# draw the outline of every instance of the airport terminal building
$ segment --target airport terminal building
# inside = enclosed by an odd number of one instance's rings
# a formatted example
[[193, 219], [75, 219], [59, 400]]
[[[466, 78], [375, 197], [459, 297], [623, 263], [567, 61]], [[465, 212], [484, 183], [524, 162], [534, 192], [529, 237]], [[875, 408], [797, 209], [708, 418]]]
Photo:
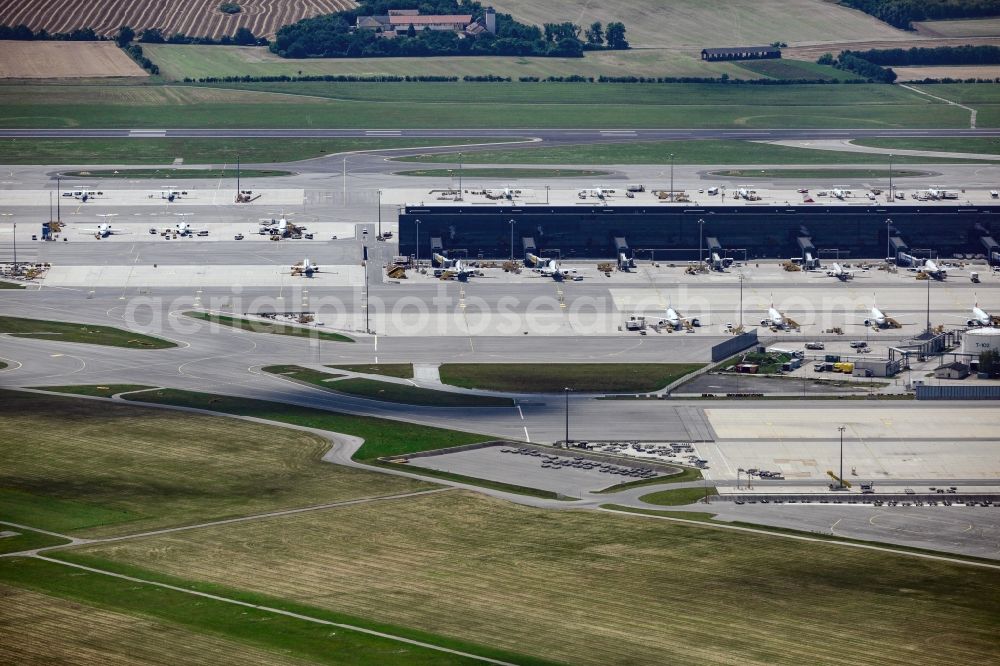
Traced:
[[901, 253], [946, 258], [982, 258], [1000, 264], [1000, 203], [987, 192], [954, 194], [943, 191], [895, 193], [891, 201], [887, 194], [841, 190], [815, 192], [738, 190], [702, 193], [691, 196], [661, 192], [628, 192], [622, 189], [568, 191], [492, 190], [434, 193], [434, 203], [409, 203], [399, 209], [400, 254], [426, 259], [435, 251], [475, 259], [521, 259], [527, 252], [565, 259], [613, 259], [624, 253], [636, 258], [669, 261], [693, 260], [711, 253], [738, 259], [773, 259], [808, 258], [827, 260], [897, 256]]

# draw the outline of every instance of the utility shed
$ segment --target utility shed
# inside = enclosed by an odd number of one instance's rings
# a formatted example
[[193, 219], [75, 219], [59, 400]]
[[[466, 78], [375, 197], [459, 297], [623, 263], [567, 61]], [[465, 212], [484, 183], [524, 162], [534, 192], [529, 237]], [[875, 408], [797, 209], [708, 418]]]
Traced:
[[737, 60], [746, 60], [780, 58], [782, 53], [779, 48], [771, 46], [747, 46], [743, 47], [711, 48], [706, 48], [701, 51], [701, 59], [708, 61]]
[[943, 379], [963, 379], [969, 376], [970, 372], [970, 367], [962, 362], [955, 362], [944, 364], [935, 369], [934, 373], [936, 378]]

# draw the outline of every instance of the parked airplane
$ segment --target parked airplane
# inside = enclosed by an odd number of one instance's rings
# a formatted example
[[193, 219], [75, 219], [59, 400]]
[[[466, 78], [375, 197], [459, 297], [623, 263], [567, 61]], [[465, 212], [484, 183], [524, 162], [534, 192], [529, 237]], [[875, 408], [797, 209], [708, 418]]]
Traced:
[[271, 235], [286, 238], [300, 235], [307, 227], [296, 225], [287, 220], [283, 214], [279, 219], [270, 218], [270, 219], [260, 219], [260, 226], [262, 231]]
[[560, 268], [558, 261], [554, 259], [547, 259], [539, 257], [529, 252], [526, 256], [527, 261], [530, 263], [534, 271], [546, 277], [551, 277], [560, 282], [564, 277], [564, 273]]
[[188, 191], [178, 190], [170, 187], [160, 190], [158, 193], [159, 198], [166, 200], [169, 203], [175, 202], [183, 197], [188, 195]]
[[[197, 229], [192, 227], [190, 223], [181, 221], [174, 224], [174, 233], [183, 236], [195, 235], [202, 232], [207, 233], [207, 228]], [[190, 213], [186, 213], [184, 214], [177, 214], [185, 216], [190, 215]]]
[[464, 281], [474, 274], [474, 269], [459, 259], [451, 259], [444, 255], [435, 252], [432, 256], [433, 263], [443, 269], [440, 277], [444, 279], [458, 278], [460, 281]]
[[309, 278], [313, 277], [313, 274], [320, 271], [320, 266], [312, 264], [308, 258], [304, 258], [302, 262], [291, 267], [292, 276], [303, 276]]
[[873, 294], [873, 305], [870, 311], [869, 318], [864, 321], [864, 325], [875, 329], [890, 328], [901, 328], [902, 324], [893, 318], [888, 316], [876, 306]]
[[[126, 234], [131, 233], [120, 229], [113, 228], [111, 224], [106, 222], [100, 224], [95, 228], [82, 228], [77, 230], [81, 233], [86, 233], [95, 235], [96, 239], [105, 238], [111, 235]], [[118, 214], [100, 214], [99, 217], [106, 219], [113, 217]]]
[[[972, 317], [967, 319], [960, 319], [969, 327], [1000, 327], [1000, 315], [993, 315], [980, 308], [977, 299], [972, 310]], [[949, 317], [952, 319], [959, 319], [956, 317]]]
[[825, 274], [830, 277], [835, 277], [841, 281], [847, 281], [854, 278], [853, 272], [845, 270], [839, 263], [834, 262], [831, 267]]
[[677, 331], [683, 329], [691, 330], [696, 327], [700, 327], [702, 322], [697, 318], [687, 318], [674, 309], [668, 304], [665, 319], [660, 321], [660, 326], [669, 326], [672, 330]]
[[766, 319], [761, 320], [760, 326], [771, 327], [783, 330], [799, 328], [798, 323], [786, 316], [775, 308], [772, 300], [768, 310], [768, 315]]
[[926, 259], [921, 267], [919, 267], [921, 271], [929, 277], [939, 281], [945, 280], [947, 276], [947, 271], [938, 265], [937, 263], [930, 259]]

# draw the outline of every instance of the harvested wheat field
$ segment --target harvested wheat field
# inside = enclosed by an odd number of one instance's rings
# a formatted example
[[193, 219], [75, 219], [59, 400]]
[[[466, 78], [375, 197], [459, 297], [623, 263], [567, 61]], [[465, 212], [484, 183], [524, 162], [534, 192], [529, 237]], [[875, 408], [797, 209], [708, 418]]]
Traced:
[[1000, 605], [993, 591], [1000, 582], [1000, 572], [877, 552], [594, 512], [538, 510], [460, 491], [449, 492], [89, 547], [83, 552], [197, 581], [208, 581], [564, 663], [596, 666], [658, 664], [839, 664], [862, 657], [873, 663], [986, 663], [1000, 648], [996, 630]]
[[156, 665], [171, 666], [175, 664], [234, 665], [254, 663], [283, 664], [302, 663], [276, 653], [155, 620], [104, 610], [91, 606], [0, 584], [0, 624], [3, 628], [3, 638], [0, 642], [0, 664], [53, 664]]
[[4, 41], [0, 41], [0, 78], [7, 79], [90, 78], [117, 77], [145, 77], [149, 74], [112, 42]]
[[277, 3], [272, 0], [239, 0], [241, 11], [236, 14], [227, 14], [219, 11], [219, 0], [178, 0], [171, 2], [160, 0], [137, 0], [133, 2], [118, 0], [74, 0], [64, 3], [40, 2], [25, 2], [21, 0], [0, 0], [0, 24], [9, 25], [25, 24], [34, 30], [44, 28], [51, 33], [68, 32], [77, 28], [89, 27], [99, 34], [111, 36], [122, 24], [132, 27], [137, 33], [146, 28], [158, 28], [166, 35], [181, 32], [188, 35], [218, 38], [224, 35], [233, 35], [238, 28], [246, 27], [258, 36], [273, 36], [278, 28], [303, 18], [340, 11], [355, 6], [352, 0], [289, 0]]
[[968, 78], [993, 79], [1000, 77], [1000, 65], [968, 65], [964, 66], [918, 66], [896, 67], [891, 68], [898, 74], [898, 81], [919, 81], [929, 78], [941, 78], [964, 79]]

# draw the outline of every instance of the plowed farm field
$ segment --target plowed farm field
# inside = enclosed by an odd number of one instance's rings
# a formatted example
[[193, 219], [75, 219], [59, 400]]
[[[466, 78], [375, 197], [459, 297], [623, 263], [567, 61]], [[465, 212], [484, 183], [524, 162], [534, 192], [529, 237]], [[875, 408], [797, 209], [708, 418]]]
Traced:
[[115, 77], [148, 77], [147, 73], [112, 42], [64, 42], [42, 41], [1, 41], [0, 46], [0, 79], [86, 78]]
[[138, 32], [147, 28], [159, 28], [166, 36], [180, 31], [188, 35], [218, 38], [224, 35], [233, 35], [238, 28], [246, 27], [258, 36], [272, 37], [280, 27], [303, 18], [340, 11], [356, 6], [352, 0], [238, 0], [242, 12], [232, 15], [219, 12], [219, 0], [69, 0], [64, 3], [42, 2], [26, 2], [22, 0], [0, 0], [0, 24], [13, 25], [23, 24], [35, 30], [43, 28], [51, 32], [68, 32], [76, 28], [90, 27], [101, 35], [113, 35], [121, 25], [128, 25]]

